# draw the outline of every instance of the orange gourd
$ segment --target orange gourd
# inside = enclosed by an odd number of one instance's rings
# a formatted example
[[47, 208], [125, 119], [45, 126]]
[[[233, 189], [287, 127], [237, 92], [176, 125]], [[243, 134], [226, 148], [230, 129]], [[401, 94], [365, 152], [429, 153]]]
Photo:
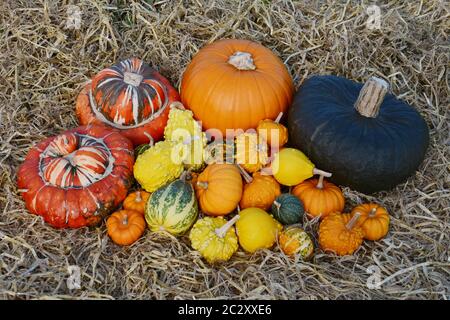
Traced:
[[293, 81], [282, 61], [269, 49], [257, 43], [246, 40], [230, 39], [225, 39], [210, 44], [200, 50], [193, 58], [183, 75], [181, 82], [181, 98], [184, 105], [193, 111], [196, 118], [201, 121], [204, 129], [216, 128], [225, 136], [227, 129], [243, 129], [256, 128], [260, 120], [267, 119], [275, 119], [280, 112], [285, 112], [291, 103], [294, 90]]
[[145, 206], [150, 195], [150, 193], [140, 190], [134, 192], [129, 194], [126, 198], [123, 203], [123, 208], [127, 210], [133, 210], [138, 212], [144, 214], [145, 210]]
[[255, 172], [253, 176], [244, 187], [242, 198], [240, 202], [240, 208], [243, 209], [247, 208], [254, 207], [262, 209], [266, 211], [269, 210], [272, 204], [275, 200], [281, 193], [281, 189], [279, 184], [272, 176], [268, 175], [263, 175], [259, 172]]
[[258, 171], [262, 169], [265, 165], [269, 163], [268, 150], [266, 141], [261, 138], [257, 133], [241, 133], [236, 138], [236, 163], [238, 164], [248, 172], [253, 173]]
[[131, 244], [141, 237], [144, 232], [146, 225], [145, 219], [142, 214], [136, 211], [130, 210], [121, 210], [112, 214], [108, 219], [106, 223], [107, 227], [107, 233], [115, 243], [122, 246]]
[[319, 243], [322, 249], [327, 252], [332, 252], [341, 256], [350, 255], [359, 248], [363, 241], [364, 236], [364, 232], [357, 222], [361, 216], [359, 213], [353, 215], [350, 220], [345, 215], [338, 213], [331, 213], [321, 221], [319, 228]]
[[283, 125], [279, 123], [280, 120], [284, 112], [280, 112], [278, 116], [274, 121], [270, 119], [265, 119], [260, 121], [257, 127], [257, 131], [260, 136], [267, 142], [271, 149], [276, 150], [283, 147], [288, 141], [288, 132], [287, 128]]
[[228, 214], [234, 210], [237, 207], [242, 196], [243, 184], [240, 172], [236, 165], [230, 164], [218, 164], [214, 163], [207, 166], [205, 170], [198, 175], [195, 185], [195, 190], [201, 209], [205, 214], [215, 216], [220, 216]]
[[352, 215], [359, 213], [361, 217], [359, 225], [360, 225], [364, 232], [364, 238], [368, 240], [378, 240], [384, 237], [388, 233], [390, 220], [389, 214], [385, 208], [377, 204], [373, 203], [369, 203], [356, 206], [352, 211]]
[[305, 210], [309, 217], [316, 217], [320, 215], [321, 219], [333, 212], [341, 212], [344, 208], [345, 200], [342, 192], [339, 187], [325, 180], [322, 174], [319, 179], [312, 178], [299, 184], [292, 189], [292, 194], [298, 197], [303, 203]]

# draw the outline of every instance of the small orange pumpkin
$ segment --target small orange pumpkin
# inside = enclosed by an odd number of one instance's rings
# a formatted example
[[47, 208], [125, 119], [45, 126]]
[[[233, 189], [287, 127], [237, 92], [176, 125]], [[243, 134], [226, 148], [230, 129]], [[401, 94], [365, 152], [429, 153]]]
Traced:
[[138, 212], [144, 214], [145, 210], [145, 206], [150, 195], [151, 194], [145, 191], [139, 190], [129, 194], [126, 198], [123, 203], [123, 208], [127, 210], [133, 210]]
[[[288, 132], [287, 128], [283, 125], [279, 123], [284, 112], [280, 112], [278, 116], [274, 121], [270, 119], [261, 120], [257, 127], [257, 131], [259, 135], [263, 138], [272, 149], [278, 149], [283, 147], [288, 141]], [[276, 140], [272, 140], [273, 137]]]
[[358, 226], [357, 222], [361, 216], [359, 213], [353, 215], [349, 221], [348, 216], [338, 213], [331, 213], [321, 221], [319, 228], [319, 244], [324, 251], [331, 252], [341, 256], [350, 255], [359, 248], [363, 241], [364, 236], [364, 232], [362, 228]]
[[144, 232], [146, 225], [145, 219], [142, 214], [136, 211], [130, 210], [121, 210], [112, 214], [108, 219], [106, 223], [107, 227], [107, 233], [116, 244], [124, 246], [125, 245], [129, 245], [133, 243], [141, 237]]
[[369, 203], [356, 206], [352, 211], [352, 215], [359, 213], [361, 214], [361, 218], [359, 224], [363, 230], [365, 239], [374, 241], [378, 240], [382, 238], [388, 233], [390, 220], [389, 214], [385, 208], [377, 204], [373, 203]]
[[272, 204], [275, 200], [281, 193], [280, 185], [272, 176], [268, 175], [263, 175], [259, 172], [253, 173], [253, 177], [249, 183], [245, 184], [243, 193], [242, 198], [240, 202], [240, 208], [243, 209], [247, 208], [254, 207], [262, 209], [266, 211], [269, 210]]
[[263, 166], [269, 163], [268, 152], [268, 147], [266, 141], [256, 133], [247, 132], [240, 134], [236, 137], [236, 163], [242, 166], [247, 172], [252, 173], [259, 171]]
[[339, 187], [325, 180], [322, 174], [319, 179], [312, 178], [299, 184], [292, 189], [292, 194], [296, 196], [303, 202], [305, 210], [310, 217], [316, 217], [320, 215], [321, 219], [333, 212], [340, 212], [344, 209], [345, 201], [343, 194]]
[[232, 212], [237, 206], [242, 196], [243, 184], [240, 172], [236, 165], [230, 164], [219, 164], [215, 163], [207, 166], [205, 170], [199, 175], [195, 184], [195, 190], [202, 211], [207, 215], [218, 216], [226, 215]]

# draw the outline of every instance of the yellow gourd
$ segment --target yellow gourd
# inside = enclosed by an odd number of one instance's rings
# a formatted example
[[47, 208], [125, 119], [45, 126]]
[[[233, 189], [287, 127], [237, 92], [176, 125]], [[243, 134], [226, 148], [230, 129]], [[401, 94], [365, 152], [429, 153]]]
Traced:
[[292, 148], [284, 148], [277, 153], [271, 166], [274, 177], [280, 184], [288, 186], [293, 186], [298, 184], [311, 177], [315, 174], [320, 174], [326, 177], [330, 177], [332, 174], [315, 168], [314, 164], [299, 150]]
[[246, 251], [252, 253], [259, 249], [270, 248], [273, 246], [277, 239], [278, 234], [282, 229], [282, 225], [273, 218], [273, 217], [263, 210], [258, 208], [247, 208], [239, 212], [240, 219], [236, 223], [236, 229], [240, 245]]
[[138, 156], [134, 165], [134, 176], [141, 186], [148, 192], [153, 192], [168, 183], [178, 178], [183, 171], [183, 164], [179, 154], [178, 144], [170, 141], [161, 141], [148, 149]]
[[204, 151], [207, 141], [206, 135], [202, 131], [200, 124], [193, 118], [193, 113], [189, 110], [185, 110], [181, 103], [178, 103], [178, 105], [170, 109], [168, 121], [164, 131], [165, 140], [179, 143], [182, 145], [183, 155], [183, 162], [186, 168], [186, 169], [197, 170], [202, 168], [204, 161], [203, 157]]
[[233, 224], [241, 217], [237, 215], [234, 218], [227, 222], [223, 217], [206, 217], [197, 221], [192, 228], [189, 235], [191, 242], [192, 248], [200, 252], [201, 255], [210, 263], [212, 263], [229, 260], [233, 254], [238, 250], [238, 241]]

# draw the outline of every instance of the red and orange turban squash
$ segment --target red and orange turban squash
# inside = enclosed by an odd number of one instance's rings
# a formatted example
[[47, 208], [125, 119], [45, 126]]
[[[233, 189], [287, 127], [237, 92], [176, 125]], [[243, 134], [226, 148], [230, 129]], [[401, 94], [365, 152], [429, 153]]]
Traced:
[[171, 86], [170, 82], [155, 70], [138, 58], [132, 58], [120, 62], [99, 72], [81, 91], [76, 101], [76, 114], [81, 125], [96, 124], [102, 124], [120, 130], [123, 135], [131, 140], [135, 146], [149, 142], [152, 138], [155, 142], [162, 138], [167, 121], [171, 103], [181, 100], [177, 90]]
[[116, 130], [112, 130], [104, 126], [82, 126], [62, 133], [56, 136], [45, 139], [30, 150], [18, 173], [18, 187], [21, 191], [27, 208], [31, 213], [42, 216], [45, 221], [56, 228], [75, 228], [94, 225], [100, 222], [103, 217], [117, 207], [125, 198], [133, 178], [132, 170], [134, 161], [133, 146], [130, 140], [123, 136]]

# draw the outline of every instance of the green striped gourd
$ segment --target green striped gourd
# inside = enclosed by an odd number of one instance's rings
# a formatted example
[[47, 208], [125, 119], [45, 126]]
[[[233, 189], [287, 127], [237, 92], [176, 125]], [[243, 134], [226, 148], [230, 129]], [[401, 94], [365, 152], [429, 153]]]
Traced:
[[192, 185], [182, 179], [178, 179], [160, 188], [152, 193], [146, 205], [145, 212], [145, 218], [149, 227], [153, 231], [166, 231], [174, 235], [180, 235], [189, 230], [198, 217], [198, 205]]

